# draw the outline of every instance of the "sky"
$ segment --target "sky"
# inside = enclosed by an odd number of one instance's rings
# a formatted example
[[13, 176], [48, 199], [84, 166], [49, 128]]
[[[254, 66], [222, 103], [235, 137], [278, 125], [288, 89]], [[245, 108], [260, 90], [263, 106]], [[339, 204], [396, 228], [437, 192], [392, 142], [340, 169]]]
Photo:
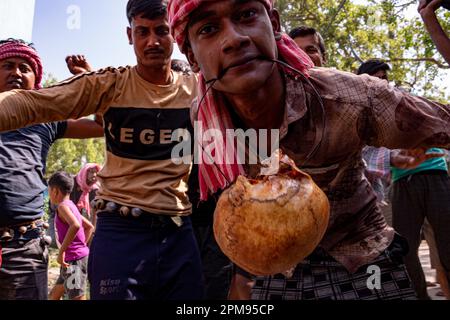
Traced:
[[33, 18], [34, 12], [35, 0], [0, 0], [0, 39], [5, 39], [10, 37], [23, 39], [29, 41], [31, 40], [32, 36]]
[[[0, 0], [0, 29], [2, 33], [0, 38], [5, 38], [5, 33], [23, 35], [20, 39], [32, 40], [42, 59], [46, 73], [50, 73], [59, 80], [64, 80], [70, 76], [65, 63], [65, 57], [70, 54], [84, 54], [95, 69], [112, 66], [135, 65], [136, 61], [132, 46], [128, 44], [126, 29], [128, 22], [126, 15], [126, 4], [128, 0]], [[185, 60], [184, 56], [177, 49], [174, 57]], [[27, 36], [30, 26], [31, 19], [32, 31], [31, 39]], [[12, 6], [6, 7], [7, 2], [15, 4]], [[34, 15], [28, 12], [33, 10], [34, 3]], [[4, 14], [5, 10], [1, 9], [7, 9], [9, 14]], [[10, 17], [9, 20], [3, 20], [4, 17]]]

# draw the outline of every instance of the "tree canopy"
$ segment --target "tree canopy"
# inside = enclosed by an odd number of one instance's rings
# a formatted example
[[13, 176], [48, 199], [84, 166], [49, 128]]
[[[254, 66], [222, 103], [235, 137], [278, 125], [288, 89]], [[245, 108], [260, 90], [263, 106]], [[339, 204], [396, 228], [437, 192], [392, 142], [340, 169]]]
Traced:
[[[293, 28], [303, 24], [316, 28], [323, 36], [327, 47], [328, 65], [344, 71], [354, 72], [362, 62], [370, 58], [378, 58], [386, 61], [393, 67], [389, 77], [394, 81], [395, 85], [409, 90], [413, 93], [422, 95], [448, 103], [450, 99], [450, 94], [449, 90], [437, 84], [438, 81], [445, 84], [449, 83], [450, 67], [439, 54], [429, 36], [417, 11], [418, 1], [404, 0], [368, 0], [364, 1], [354, 0], [276, 0], [276, 6], [280, 12], [283, 28], [288, 32]], [[438, 14], [443, 30], [450, 30], [450, 11], [439, 9]]]
[[[85, 139], [81, 140], [77, 139], [60, 139], [53, 144], [47, 158], [47, 168], [46, 173], [48, 177], [56, 171], [62, 170], [75, 175], [85, 163], [96, 163], [103, 164], [104, 160], [105, 144], [104, 138], [99, 138], [97, 139]], [[57, 81], [51, 74], [47, 74], [43, 86], [46, 87], [50, 86], [56, 83]]]

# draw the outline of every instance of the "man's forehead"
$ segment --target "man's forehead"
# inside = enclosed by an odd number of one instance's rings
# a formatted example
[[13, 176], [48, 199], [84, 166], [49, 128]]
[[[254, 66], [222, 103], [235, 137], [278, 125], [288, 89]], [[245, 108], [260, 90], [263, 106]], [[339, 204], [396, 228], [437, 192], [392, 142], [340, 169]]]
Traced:
[[144, 18], [142, 13], [142, 15], [133, 18], [131, 23], [134, 28], [146, 28], [169, 25], [168, 19], [167, 15], [159, 17], [152, 19]]
[[29, 66], [31, 66], [30, 65], [29, 61], [23, 58], [19, 57], [11, 57], [0, 60], [0, 63], [4, 63], [19, 64], [25, 64]]
[[318, 46], [320, 42], [317, 34], [309, 34], [307, 35], [303, 35], [295, 37], [294, 40], [295, 42], [300, 43], [313, 45], [317, 45]]
[[220, 0], [218, 1], [205, 1], [196, 9], [191, 13], [189, 20], [189, 25], [192, 25], [204, 19], [211, 17], [220, 15], [221, 11], [220, 11], [223, 5], [227, 5], [233, 8], [237, 6], [249, 3], [262, 3], [258, 0]]

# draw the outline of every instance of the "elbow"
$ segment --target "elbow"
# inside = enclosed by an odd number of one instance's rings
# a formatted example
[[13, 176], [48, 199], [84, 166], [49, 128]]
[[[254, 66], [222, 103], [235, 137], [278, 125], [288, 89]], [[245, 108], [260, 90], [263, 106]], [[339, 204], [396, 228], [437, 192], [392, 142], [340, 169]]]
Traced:
[[94, 229], [94, 225], [89, 221], [87, 219], [83, 219], [83, 228], [86, 230], [92, 230]]
[[76, 231], [80, 230], [82, 226], [81, 225], [80, 223], [75, 223], [72, 225], [72, 229]]

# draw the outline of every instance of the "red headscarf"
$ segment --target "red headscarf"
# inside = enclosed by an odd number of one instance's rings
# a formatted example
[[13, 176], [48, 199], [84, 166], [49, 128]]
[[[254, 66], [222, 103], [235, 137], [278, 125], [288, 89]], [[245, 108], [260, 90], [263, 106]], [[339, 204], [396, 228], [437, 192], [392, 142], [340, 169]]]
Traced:
[[35, 81], [34, 88], [37, 89], [41, 88], [40, 82], [41, 83], [43, 75], [43, 69], [41, 60], [38, 54], [35, 49], [30, 46], [15, 40], [10, 41], [0, 45], [0, 61], [9, 58], [14, 58], [16, 57], [25, 59], [30, 65], [35, 75]]
[[[202, 103], [198, 107], [198, 119], [201, 133], [211, 129], [219, 130], [222, 134], [223, 140], [219, 142], [215, 134], [215, 145], [213, 154], [216, 159], [222, 159], [221, 163], [209, 164], [210, 160], [204, 152], [201, 152], [199, 167], [199, 173], [200, 195], [202, 200], [206, 200], [209, 193], [213, 193], [228, 186], [228, 181], [233, 181], [240, 175], [245, 175], [244, 167], [236, 161], [237, 158], [235, 148], [226, 148], [225, 138], [226, 129], [234, 129], [233, 124], [229, 113], [219, 92], [210, 89]], [[169, 0], [168, 8], [169, 20], [173, 35], [181, 51], [186, 53], [186, 49], [187, 27], [191, 13], [204, 3], [211, 0]], [[307, 54], [299, 48], [294, 41], [285, 34], [282, 34], [281, 38], [277, 40], [277, 46], [279, 58], [308, 77], [308, 70], [313, 67], [313, 63]], [[204, 96], [207, 89], [206, 83], [204, 77], [200, 73], [199, 82], [199, 101]], [[273, 10], [273, 0], [260, 0], [268, 10]], [[205, 147], [202, 134], [198, 134], [199, 140], [195, 142]]]

